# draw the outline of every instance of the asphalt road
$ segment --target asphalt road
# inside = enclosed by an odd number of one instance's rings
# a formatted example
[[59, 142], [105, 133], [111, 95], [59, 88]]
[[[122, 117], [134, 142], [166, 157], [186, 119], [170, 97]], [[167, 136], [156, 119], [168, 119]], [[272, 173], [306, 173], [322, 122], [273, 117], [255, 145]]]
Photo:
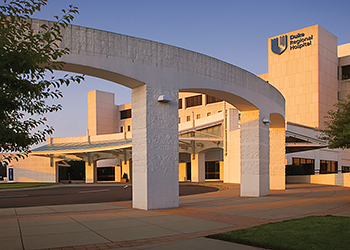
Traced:
[[[120, 185], [75, 185], [61, 185], [27, 189], [5, 190], [0, 190], [0, 208], [26, 207], [31, 206], [61, 205], [66, 204], [72, 204], [95, 203], [103, 202], [126, 201], [132, 199], [132, 186], [125, 187]], [[179, 185], [179, 190], [180, 196], [210, 192], [214, 192], [218, 190], [218, 188], [198, 185]]]

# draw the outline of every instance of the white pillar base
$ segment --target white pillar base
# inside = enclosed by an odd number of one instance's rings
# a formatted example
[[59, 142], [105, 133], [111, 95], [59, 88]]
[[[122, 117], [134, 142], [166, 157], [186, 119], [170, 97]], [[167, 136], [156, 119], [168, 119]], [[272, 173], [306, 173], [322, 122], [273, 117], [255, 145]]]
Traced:
[[270, 128], [270, 167], [269, 171], [270, 177], [270, 190], [285, 190], [285, 133], [285, 128]]
[[262, 117], [268, 117], [267, 114], [261, 114], [261, 111], [256, 111], [246, 111], [241, 113], [241, 182], [240, 195], [243, 197], [257, 197], [264, 196], [269, 194], [269, 125], [262, 123]]
[[[132, 90], [132, 109], [133, 129], [132, 131], [133, 145], [132, 157], [133, 165], [132, 169], [133, 173], [133, 207], [146, 210], [172, 208], [179, 206], [178, 173], [179, 154], [178, 151], [178, 90], [171, 90], [160, 87], [151, 87], [148, 85], [143, 85]], [[167, 95], [173, 100], [168, 103], [162, 103], [157, 101], [160, 95]]]

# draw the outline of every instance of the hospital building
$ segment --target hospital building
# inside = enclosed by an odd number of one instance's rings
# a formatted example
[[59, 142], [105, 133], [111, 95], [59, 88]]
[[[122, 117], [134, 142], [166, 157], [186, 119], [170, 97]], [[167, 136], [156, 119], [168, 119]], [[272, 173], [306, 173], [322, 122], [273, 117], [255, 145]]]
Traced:
[[[325, 141], [319, 140], [319, 129], [324, 128], [325, 117], [334, 104], [348, 95], [350, 91], [350, 44], [338, 45], [337, 37], [319, 25], [315, 25], [268, 38], [268, 72], [258, 76], [279, 90], [285, 98], [285, 124], [285, 145], [271, 150], [275, 150], [285, 155], [285, 170], [277, 172], [270, 168], [270, 180], [275, 180], [270, 183], [270, 189], [283, 189], [285, 183], [319, 183], [333, 185], [350, 186], [350, 154], [349, 150], [329, 149]], [[59, 182], [59, 168], [66, 165], [65, 160], [81, 160], [85, 162], [85, 171], [84, 182], [89, 183], [103, 181], [132, 182], [132, 118], [133, 114], [132, 103], [115, 106], [115, 94], [96, 90], [88, 93], [88, 127], [84, 136], [56, 138], [48, 137], [46, 145], [33, 149], [27, 160], [13, 161], [8, 168], [8, 181], [23, 182]], [[229, 183], [240, 183], [241, 179], [240, 144], [241, 144], [240, 127], [241, 113], [234, 106], [220, 98], [200, 93], [180, 92], [178, 102], [179, 182], [192, 182], [221, 181]], [[262, 121], [269, 125], [269, 117]], [[274, 187], [276, 182], [283, 182]], [[154, 119], [159, 119], [155, 114]]]

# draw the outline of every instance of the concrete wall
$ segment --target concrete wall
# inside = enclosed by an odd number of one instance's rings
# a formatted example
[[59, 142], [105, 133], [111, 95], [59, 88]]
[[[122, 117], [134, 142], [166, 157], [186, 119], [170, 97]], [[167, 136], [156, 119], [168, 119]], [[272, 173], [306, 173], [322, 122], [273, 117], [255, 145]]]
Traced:
[[96, 135], [109, 134], [116, 133], [118, 128], [118, 116], [117, 107], [114, 103], [114, 95], [115, 94], [101, 91], [96, 90], [88, 92], [88, 126], [90, 135]]
[[319, 52], [318, 50], [319, 58], [319, 108], [320, 112], [319, 114], [320, 128], [324, 127], [325, 116], [326, 116], [328, 111], [332, 108], [334, 104], [338, 102], [338, 62], [337, 47], [338, 43], [337, 38], [332, 34], [326, 30], [319, 26], [318, 25], [319, 47]]
[[41, 157], [29, 155], [26, 159], [20, 159], [17, 161], [12, 161], [8, 167], [13, 168], [13, 172], [14, 182], [56, 182], [58, 181], [56, 173], [57, 173], [57, 170], [55, 162], [58, 160], [53, 160], [51, 166], [50, 162], [50, 158], [46, 157]]
[[335, 185], [339, 186], [350, 187], [350, 173], [340, 173], [336, 174], [329, 174], [311, 175], [291, 176], [287, 176], [286, 179], [286, 183], [289, 184], [297, 184], [308, 183], [312, 184], [331, 185]]

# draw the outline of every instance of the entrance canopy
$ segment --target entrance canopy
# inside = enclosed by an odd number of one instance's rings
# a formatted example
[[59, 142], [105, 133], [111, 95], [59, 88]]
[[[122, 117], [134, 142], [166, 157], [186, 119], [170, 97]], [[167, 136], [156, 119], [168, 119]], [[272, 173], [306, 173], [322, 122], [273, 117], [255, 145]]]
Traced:
[[31, 153], [33, 155], [58, 158], [68, 160], [83, 160], [87, 162], [95, 161], [103, 159], [109, 159], [120, 158], [125, 154], [125, 150], [131, 151], [132, 142], [131, 138], [126, 137], [126, 133], [117, 133], [114, 134], [91, 136], [72, 137], [60, 138], [49, 138], [47, 141], [47, 145], [33, 149]]
[[286, 127], [286, 153], [294, 153], [298, 152], [311, 150], [324, 148], [328, 147], [327, 142], [319, 139], [320, 131], [315, 128], [291, 122], [287, 122]]

